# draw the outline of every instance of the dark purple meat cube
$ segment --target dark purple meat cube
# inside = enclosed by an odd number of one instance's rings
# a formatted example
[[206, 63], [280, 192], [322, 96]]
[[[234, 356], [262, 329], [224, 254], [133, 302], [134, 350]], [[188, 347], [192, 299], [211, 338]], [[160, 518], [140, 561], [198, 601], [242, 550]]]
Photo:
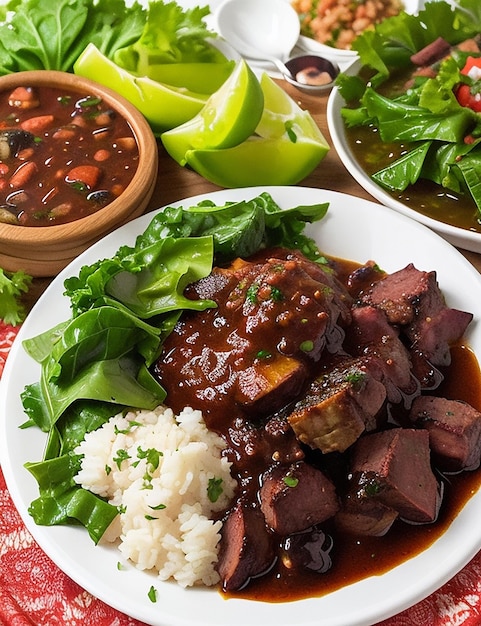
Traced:
[[363, 436], [353, 447], [352, 464], [352, 474], [357, 477], [357, 490], [362, 489], [366, 495], [378, 499], [382, 504], [399, 512], [400, 517], [406, 520], [419, 523], [429, 523], [436, 519], [440, 503], [438, 483], [431, 469], [430, 458], [429, 435], [427, 431], [414, 429], [397, 428]]
[[415, 400], [410, 413], [410, 418], [415, 424], [429, 431], [430, 445], [437, 464], [442, 470], [451, 471], [471, 470], [479, 467], [481, 456], [481, 413], [465, 402], [438, 397], [422, 396]]
[[399, 403], [405, 395], [415, 395], [419, 390], [419, 385], [412, 375], [410, 354], [400, 339], [398, 328], [388, 323], [385, 313], [380, 309], [370, 306], [352, 309], [352, 324], [346, 332], [345, 346], [350, 353], [356, 355], [366, 355], [376, 359], [382, 372], [381, 381], [386, 387], [388, 400], [395, 403]]
[[361, 296], [360, 304], [373, 306], [382, 309], [386, 314], [389, 322], [403, 327], [402, 331], [409, 339], [413, 348], [436, 366], [445, 366], [450, 364], [450, 345], [461, 338], [472, 318], [472, 314], [448, 308], [437, 281], [436, 273], [417, 270], [412, 263], [404, 268], [387, 276], [373, 285], [371, 289]]
[[451, 362], [450, 346], [460, 339], [464, 334], [473, 317], [471, 313], [445, 307], [437, 312], [426, 311], [424, 315], [420, 314], [417, 319], [404, 331], [410, 340], [413, 347], [435, 366], [449, 366]]
[[413, 322], [421, 305], [426, 308], [438, 310], [444, 305], [444, 299], [437, 284], [435, 272], [426, 272], [417, 270], [413, 264], [409, 264], [404, 268], [388, 275], [373, 285], [370, 290], [361, 296], [361, 304], [370, 305], [382, 309], [386, 314], [388, 321], [392, 324], [407, 325]]
[[263, 482], [259, 493], [262, 511], [268, 526], [277, 533], [284, 536], [305, 530], [330, 518], [337, 512], [339, 505], [334, 485], [321, 471], [303, 461], [287, 466], [275, 466], [264, 475]]
[[385, 505], [377, 499], [366, 495], [363, 490], [353, 490], [353, 492], [344, 497], [341, 502], [341, 507], [335, 518], [336, 527], [345, 532], [352, 534], [364, 536], [383, 536], [388, 532], [392, 525], [399, 515], [397, 511]]
[[313, 381], [306, 395], [295, 406], [288, 418], [289, 423], [300, 441], [314, 449], [318, 448], [325, 453], [336, 451], [343, 452], [356, 441], [365, 430], [373, 430], [377, 425], [376, 416], [383, 406], [386, 398], [386, 390], [383, 384], [373, 376], [362, 360], [352, 359]]
[[245, 586], [251, 579], [266, 572], [272, 564], [274, 559], [274, 548], [271, 535], [265, 525], [264, 517], [259, 509], [238, 501], [234, 508], [230, 511], [223, 525], [222, 530], [217, 567], [220, 576], [223, 589], [227, 591], [238, 590]]

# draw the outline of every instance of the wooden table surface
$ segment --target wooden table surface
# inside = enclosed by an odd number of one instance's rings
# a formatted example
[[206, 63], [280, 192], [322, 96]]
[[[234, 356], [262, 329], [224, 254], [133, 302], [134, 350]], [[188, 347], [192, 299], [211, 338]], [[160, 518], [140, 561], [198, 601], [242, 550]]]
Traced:
[[[159, 172], [155, 191], [146, 211], [150, 211], [179, 200], [200, 194], [216, 191], [221, 188], [207, 181], [196, 173], [180, 166], [168, 156], [159, 141]], [[298, 185], [315, 188], [323, 188], [348, 194], [369, 200], [376, 201], [355, 181], [342, 164], [334, 148], [331, 148], [328, 154], [318, 167], [305, 179]], [[279, 81], [282, 87], [298, 102], [301, 107], [310, 111], [330, 145], [332, 145], [327, 125], [326, 110], [328, 97], [311, 96], [303, 94], [284, 81]], [[50, 279], [35, 279], [26, 300], [27, 306], [31, 306], [38, 298], [50, 282]], [[461, 250], [462, 254], [481, 272], [481, 254]]]

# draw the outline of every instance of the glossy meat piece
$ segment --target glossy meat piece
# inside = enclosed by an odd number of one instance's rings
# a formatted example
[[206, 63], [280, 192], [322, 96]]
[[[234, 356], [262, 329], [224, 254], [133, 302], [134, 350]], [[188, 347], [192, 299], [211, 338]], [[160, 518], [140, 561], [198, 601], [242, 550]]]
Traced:
[[279, 415], [271, 418], [263, 425], [256, 425], [251, 422], [238, 417], [226, 433], [227, 446], [226, 455], [233, 460], [238, 471], [247, 474], [248, 479], [252, 480], [253, 468], [260, 467], [262, 472], [274, 462], [289, 463], [303, 459], [305, 455], [287, 420]]
[[168, 390], [167, 403], [176, 410], [188, 404], [202, 410], [209, 426], [222, 428], [222, 423], [233, 418], [241, 410], [257, 418], [274, 413], [296, 398], [310, 375], [310, 369], [326, 350], [336, 352], [340, 349], [344, 336], [343, 326], [350, 321], [350, 307], [352, 300], [346, 290], [329, 271], [299, 255], [277, 249], [274, 256], [255, 258], [249, 261], [239, 259], [227, 268], [215, 268], [209, 277], [193, 285], [189, 290], [189, 298], [206, 297], [215, 301], [218, 306], [199, 313], [183, 315], [172, 333], [167, 337], [162, 354], [154, 367], [154, 374]]
[[410, 354], [400, 339], [398, 328], [389, 323], [383, 310], [370, 306], [352, 309], [352, 323], [346, 332], [345, 347], [349, 353], [355, 356], [365, 355], [377, 360], [382, 373], [381, 382], [385, 385], [389, 402], [398, 403], [405, 397], [420, 393], [419, 384], [413, 376]]
[[337, 512], [339, 505], [334, 485], [322, 472], [311, 465], [301, 461], [289, 466], [275, 466], [264, 475], [259, 493], [261, 508], [268, 526], [277, 533], [283, 536], [303, 531], [330, 518]]
[[378, 500], [384, 505], [397, 511], [402, 519], [418, 523], [430, 523], [436, 519], [440, 503], [439, 485], [431, 469], [430, 457], [429, 436], [427, 431], [405, 428], [395, 428], [389, 430], [365, 435], [357, 441], [352, 451], [351, 470], [353, 477], [353, 489], [360, 492], [366, 497]]
[[410, 412], [410, 418], [416, 425], [426, 429], [429, 433], [430, 445], [439, 468], [446, 471], [472, 470], [479, 467], [481, 455], [481, 413], [465, 402], [438, 397], [426, 396], [420, 396], [414, 403]]
[[451, 51], [451, 45], [443, 37], [438, 37], [438, 38], [411, 56], [410, 59], [413, 64], [419, 66], [424, 66], [431, 65], [446, 56]]
[[386, 273], [382, 271], [374, 261], [371, 260], [353, 270], [348, 276], [346, 280], [346, 285], [350, 294], [355, 300], [359, 297], [360, 293], [370, 289], [372, 285], [386, 276]]
[[219, 551], [217, 568], [221, 579], [222, 588], [226, 591], [238, 590], [247, 585], [251, 578], [265, 573], [273, 563], [274, 553], [272, 538], [265, 525], [264, 518], [259, 509], [242, 503], [238, 501], [235, 506], [229, 513], [223, 524]]
[[449, 308], [439, 287], [435, 272], [418, 271], [412, 263], [403, 269], [386, 276], [361, 296], [359, 305], [368, 305], [382, 309], [386, 314], [389, 323], [399, 325], [413, 347], [435, 366], [447, 366], [450, 362], [450, 345], [462, 337], [472, 318], [472, 314]]
[[394, 509], [384, 505], [381, 501], [371, 497], [368, 497], [363, 489], [357, 490], [353, 488], [353, 491], [342, 498], [340, 509], [335, 518], [335, 523], [337, 528], [347, 533], [364, 536], [383, 536], [388, 532], [395, 520], [399, 517], [399, 513]]
[[437, 311], [423, 310], [419, 315], [415, 322], [408, 327], [405, 332], [413, 347], [418, 351], [431, 363], [436, 366], [448, 366], [451, 362], [450, 346], [460, 339], [464, 334], [473, 317], [473, 314], [446, 307]]
[[288, 417], [289, 422], [299, 440], [312, 448], [319, 448], [323, 453], [336, 452], [343, 452], [356, 441], [365, 430], [371, 430], [377, 426], [376, 417], [386, 400], [386, 388], [379, 379], [379, 374], [371, 375], [370, 366], [378, 371], [377, 365], [374, 361], [368, 367], [369, 359], [349, 359], [313, 381], [307, 393], [295, 405]]
[[361, 295], [360, 305], [369, 305], [382, 309], [386, 314], [389, 323], [404, 326], [413, 323], [421, 308], [427, 310], [439, 310], [444, 304], [444, 298], [438, 287], [435, 272], [418, 271], [413, 264], [409, 264], [404, 268], [387, 275], [381, 280], [373, 284], [371, 288]]

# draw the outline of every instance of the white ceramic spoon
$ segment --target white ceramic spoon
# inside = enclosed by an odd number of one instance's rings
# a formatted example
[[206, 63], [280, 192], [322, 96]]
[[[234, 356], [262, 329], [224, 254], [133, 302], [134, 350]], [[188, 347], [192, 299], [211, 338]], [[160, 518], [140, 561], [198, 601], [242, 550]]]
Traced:
[[228, 43], [246, 58], [268, 61], [278, 69], [286, 80], [302, 91], [313, 93], [321, 93], [331, 88], [333, 82], [339, 71], [337, 65], [326, 59], [315, 54], [303, 55], [289, 59], [289, 55], [298, 41], [300, 33], [300, 24], [298, 14], [286, 0], [224, 0], [214, 12], [217, 30]]

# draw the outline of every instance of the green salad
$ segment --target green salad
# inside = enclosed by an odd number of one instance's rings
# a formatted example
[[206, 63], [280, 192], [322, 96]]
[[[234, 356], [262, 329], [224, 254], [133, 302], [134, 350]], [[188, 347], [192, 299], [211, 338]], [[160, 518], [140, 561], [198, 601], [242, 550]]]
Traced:
[[73, 478], [79, 471], [81, 457], [73, 452], [86, 433], [98, 428], [111, 417], [129, 408], [153, 409], [165, 400], [167, 393], [153, 377], [149, 369], [159, 355], [165, 338], [185, 310], [202, 310], [216, 305], [211, 300], [190, 300], [183, 295], [187, 285], [210, 274], [213, 266], [227, 262], [237, 257], [248, 257], [261, 248], [280, 246], [300, 250], [311, 260], [324, 262], [315, 242], [302, 233], [306, 223], [323, 219], [328, 207], [325, 203], [282, 210], [267, 192], [251, 200], [217, 206], [208, 200], [188, 208], [169, 207], [155, 215], [145, 231], [138, 236], [134, 246], [122, 246], [113, 257], [81, 268], [79, 274], [64, 281], [65, 294], [70, 300], [72, 317], [39, 335], [23, 342], [24, 349], [41, 367], [40, 380], [26, 387], [22, 395], [23, 407], [29, 419], [22, 427], [38, 427], [48, 436], [43, 460], [25, 465], [38, 482], [40, 495], [30, 506], [30, 513], [39, 525], [81, 523], [96, 543], [118, 512], [116, 508], [75, 483]]
[[147, 71], [145, 66], [151, 63], [210, 62], [225, 61], [225, 57], [207, 41], [216, 35], [208, 30], [202, 19], [210, 12], [208, 7], [196, 7], [184, 11], [177, 3], [154, 0], [145, 8], [137, 2], [129, 3], [122, 0], [56, 0], [50, 3], [43, 0], [11, 0], [0, 7], [0, 75], [18, 71], [42, 69], [72, 72], [74, 63], [90, 42], [104, 54], [124, 68], [141, 74]]
[[[343, 74], [338, 79], [339, 92], [347, 103], [341, 113], [347, 127], [372, 126], [378, 129], [380, 140], [386, 144], [398, 142], [408, 147], [396, 160], [371, 175], [374, 181], [389, 191], [403, 191], [423, 178], [453, 192], [471, 195], [481, 216], [481, 107], [477, 107], [481, 92], [481, 51], [468, 51], [460, 44], [481, 34], [481, 3], [477, 0], [460, 0], [456, 9], [444, 1], [427, 3], [424, 9], [416, 16], [404, 13], [386, 20], [371, 31], [367, 31], [355, 40], [353, 47], [359, 54], [361, 70], [354, 76]], [[452, 46], [448, 55], [430, 66], [430, 72], [416, 72], [411, 57], [440, 37]]]

